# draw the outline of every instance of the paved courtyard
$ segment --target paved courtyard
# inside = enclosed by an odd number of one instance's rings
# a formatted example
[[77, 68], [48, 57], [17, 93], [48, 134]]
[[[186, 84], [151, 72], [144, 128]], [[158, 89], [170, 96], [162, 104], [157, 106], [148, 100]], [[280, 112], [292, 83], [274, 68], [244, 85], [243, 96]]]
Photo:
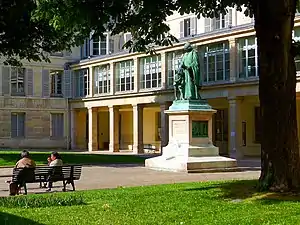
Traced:
[[[125, 187], [134, 186], [139, 186], [174, 183], [192, 182], [203, 181], [223, 180], [242, 179], [256, 179], [259, 177], [260, 171], [246, 170], [242, 172], [205, 173], [179, 173], [151, 170], [142, 166], [83, 166], [82, 176], [80, 180], [75, 182], [76, 188], [78, 190], [85, 190], [109, 188], [115, 188], [121, 186]], [[0, 196], [8, 196], [8, 186], [5, 182], [6, 178], [0, 178]], [[28, 184], [28, 193], [38, 193], [45, 192], [45, 189], [40, 189], [38, 184]], [[0, 168], [0, 175], [10, 174], [12, 170], [11, 168]], [[62, 187], [62, 182], [58, 182], [54, 184], [53, 191], [61, 191]]]

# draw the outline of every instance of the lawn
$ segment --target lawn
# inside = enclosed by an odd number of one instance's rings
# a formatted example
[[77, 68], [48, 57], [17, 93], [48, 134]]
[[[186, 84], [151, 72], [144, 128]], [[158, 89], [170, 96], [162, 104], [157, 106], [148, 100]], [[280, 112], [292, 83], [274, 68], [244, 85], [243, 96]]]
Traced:
[[[117, 155], [95, 154], [65, 153], [61, 153], [62, 159], [65, 164], [144, 164], [145, 158], [139, 156], [133, 155]], [[17, 161], [20, 157], [20, 151], [6, 151], [0, 150], [0, 166], [14, 166]], [[30, 152], [32, 159], [39, 165], [47, 164], [47, 159], [51, 152]]]
[[[177, 184], [128, 188], [122, 188], [91, 191], [83, 191], [63, 193], [35, 195], [31, 195], [24, 197], [32, 205], [28, 208], [24, 208], [24, 204], [16, 196], [13, 200], [18, 207], [12, 207], [8, 208], [9, 204], [5, 203], [6, 207], [0, 206], [0, 224], [16, 224], [20, 225], [25, 224], [58, 224], [62, 225], [66, 224], [95, 225], [93, 224], [108, 225], [127, 225], [159, 224], [163, 225], [172, 224], [176, 224], [181, 225], [186, 224], [190, 225], [209, 224], [231, 225], [242, 224], [300, 224], [300, 197], [296, 195], [281, 195], [265, 193], [257, 193], [255, 187], [255, 181], [230, 181], [228, 182], [210, 182]], [[72, 206], [55, 206], [67, 201], [58, 200], [61, 198], [72, 198], [74, 199], [78, 198], [79, 202], [74, 201]], [[41, 200], [43, 198], [53, 199], [51, 201]]]

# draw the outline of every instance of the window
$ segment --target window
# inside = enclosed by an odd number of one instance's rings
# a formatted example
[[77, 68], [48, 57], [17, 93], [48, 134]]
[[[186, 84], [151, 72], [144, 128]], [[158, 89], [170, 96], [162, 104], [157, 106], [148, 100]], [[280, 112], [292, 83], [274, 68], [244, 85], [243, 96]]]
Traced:
[[260, 107], [256, 107], [254, 108], [255, 124], [255, 141], [256, 143], [260, 143], [261, 141], [262, 134], [261, 117], [261, 112]]
[[25, 94], [24, 89], [25, 72], [25, 68], [18, 68], [15, 67], [11, 68], [11, 94], [14, 95], [23, 95]]
[[[293, 38], [294, 40], [299, 42], [300, 40], [300, 28], [295, 28], [293, 32]], [[296, 71], [300, 71], [300, 56], [297, 56], [295, 57]]]
[[221, 29], [227, 28], [232, 25], [232, 9], [228, 9], [228, 10], [227, 14], [221, 14], [214, 18], [205, 18], [205, 32], [208, 32]]
[[240, 39], [238, 42], [238, 52], [239, 64], [238, 62], [239, 68], [239, 78], [257, 77], [258, 75], [258, 58], [257, 47], [256, 38], [254, 37], [250, 37], [248, 38]]
[[52, 71], [50, 72], [51, 78], [51, 96], [61, 96], [62, 94], [62, 73], [64, 72], [60, 71]]
[[215, 131], [215, 141], [223, 142], [223, 141], [227, 142], [228, 140], [228, 110], [226, 109], [218, 109], [216, 114], [214, 115], [215, 121], [214, 119], [215, 125], [214, 123]]
[[12, 113], [11, 116], [11, 137], [14, 138], [24, 138], [25, 136], [25, 113]]
[[51, 113], [51, 123], [50, 134], [51, 138], [63, 138], [64, 136], [64, 114], [62, 113]]
[[108, 65], [95, 67], [95, 93], [93, 94], [105, 94], [110, 93], [110, 68], [109, 63]]
[[205, 46], [204, 45], [201, 49], [201, 57], [203, 61], [203, 68], [200, 69], [203, 71], [204, 78], [204, 82], [209, 82], [222, 81], [229, 80], [230, 68], [230, 63], [229, 46], [228, 42], [224, 43], [218, 43]]
[[78, 97], [84, 97], [88, 95], [89, 93], [89, 78], [88, 69], [83, 69], [81, 70], [75, 71], [75, 96]]
[[141, 72], [140, 71], [141, 80], [140, 78], [141, 85], [141, 89], [148, 89], [161, 87], [161, 56], [159, 55], [153, 55], [155, 56], [151, 56], [143, 58], [140, 61], [140, 66]]
[[184, 52], [182, 51], [175, 51], [177, 52], [173, 52], [167, 53], [167, 60], [168, 58], [167, 64], [168, 62], [167, 67], [168, 74], [167, 81], [167, 86], [169, 87], [173, 87], [174, 80], [175, 74], [180, 65], [182, 57], [183, 57]]
[[116, 91], [119, 92], [130, 91], [134, 90], [134, 61], [132, 60], [128, 60], [130, 61], [125, 61], [117, 63], [117, 74], [116, 79], [117, 77], [116, 84]]
[[197, 17], [191, 17], [193, 18], [188, 18], [181, 21], [180, 24], [180, 38], [187, 37], [197, 34]]
[[[102, 55], [111, 54], [115, 52], [114, 49], [115, 39], [114, 41], [115, 36], [112, 36], [112, 37], [106, 34], [104, 34], [104, 37], [97, 37], [93, 39], [92, 43], [92, 55], [96, 56], [98, 55]], [[107, 42], [108, 43], [108, 47], [107, 44]], [[107, 47], [109, 48], [108, 50]]]

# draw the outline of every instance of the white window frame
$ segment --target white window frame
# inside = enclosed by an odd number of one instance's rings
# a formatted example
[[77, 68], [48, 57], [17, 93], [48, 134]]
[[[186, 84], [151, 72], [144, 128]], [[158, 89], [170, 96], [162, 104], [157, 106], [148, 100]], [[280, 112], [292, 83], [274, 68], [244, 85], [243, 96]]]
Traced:
[[[258, 57], [257, 42], [257, 38], [253, 36], [251, 37], [242, 38], [241, 40], [244, 40], [245, 42], [244, 46], [239, 46], [242, 44], [238, 43], [238, 49], [239, 53], [238, 56], [239, 64], [238, 62], [239, 67], [238, 69], [239, 75], [239, 79], [247, 79], [252, 77], [258, 77], [259, 76], [258, 67]], [[249, 76], [249, 51], [254, 49], [255, 53], [255, 76]], [[245, 52], [245, 68], [243, 68], [242, 61], [243, 63], [242, 52]], [[249, 43], [249, 39], [254, 39], [255, 40], [253, 45], [250, 45]], [[241, 76], [241, 71], [245, 71], [245, 72], [244, 76]], [[248, 68], [248, 69], [244, 69], [247, 68]]]
[[[10, 85], [11, 95], [16, 96], [24, 96], [25, 94], [25, 86], [26, 70], [25, 68], [11, 67]], [[15, 90], [14, 91], [12, 85], [15, 84], [16, 86]]]
[[116, 92], [129, 92], [134, 90], [134, 60], [127, 60], [129, 61], [118, 62], [117, 65], [117, 69]]
[[110, 64], [105, 65], [94, 67], [94, 79], [95, 83], [94, 94], [97, 95], [110, 94], [111, 86], [111, 79], [110, 68]]
[[182, 58], [184, 53], [183, 51], [174, 51], [176, 52], [171, 52], [167, 53], [168, 62], [167, 69], [168, 74], [167, 75], [167, 87], [172, 88], [174, 84], [174, 79], [176, 74], [175, 74], [181, 63]]
[[[145, 90], [146, 89], [156, 89], [161, 88], [162, 84], [161, 75], [161, 56], [159, 55], [152, 55], [154, 56], [145, 57], [140, 60], [141, 69], [140, 78], [140, 88]], [[150, 77], [150, 79], [148, 81], [147, 76], [148, 74]], [[156, 79], [153, 78], [154, 74], [156, 74]], [[147, 85], [148, 82], [150, 82], [150, 85]], [[156, 80], [156, 84], [155, 82]]]
[[89, 92], [89, 74], [88, 69], [83, 69], [75, 71], [75, 96], [78, 97], [84, 97], [88, 96]]
[[[50, 72], [51, 76], [51, 96], [55, 97], [56, 96], [62, 96], [63, 94], [63, 71], [52, 71]], [[60, 79], [60, 83], [59, 81]]]

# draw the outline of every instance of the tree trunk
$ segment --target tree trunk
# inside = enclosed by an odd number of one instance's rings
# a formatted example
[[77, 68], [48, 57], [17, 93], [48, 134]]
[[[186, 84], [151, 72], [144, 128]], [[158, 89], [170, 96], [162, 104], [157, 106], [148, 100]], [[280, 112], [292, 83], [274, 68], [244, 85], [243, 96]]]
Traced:
[[294, 25], [294, 19], [296, 8], [296, 0], [252, 0], [252, 4], [255, 20], [255, 27], [257, 38], [259, 57], [258, 63], [260, 79], [259, 86], [259, 95], [262, 119], [261, 161], [261, 175], [259, 181], [261, 189], [268, 189], [274, 191], [288, 191], [300, 189], [300, 165], [297, 128], [296, 97], [296, 71], [294, 59], [292, 52], [292, 32]]

